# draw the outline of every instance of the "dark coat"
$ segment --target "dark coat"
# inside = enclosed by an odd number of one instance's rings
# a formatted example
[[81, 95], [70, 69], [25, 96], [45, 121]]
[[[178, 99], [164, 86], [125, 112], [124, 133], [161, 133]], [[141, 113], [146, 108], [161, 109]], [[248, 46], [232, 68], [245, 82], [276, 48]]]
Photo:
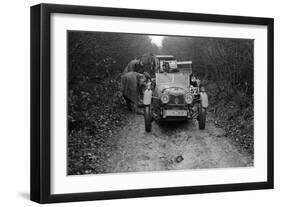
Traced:
[[145, 72], [149, 73], [150, 75], [154, 76], [155, 72], [155, 56], [154, 58], [153, 54], [143, 54], [140, 59], [141, 60], [143, 64], [142, 73]]
[[123, 96], [124, 96], [134, 103], [138, 105], [140, 93], [140, 88], [143, 83], [142, 83], [145, 78], [144, 79], [144, 75], [141, 74], [136, 72], [127, 72], [121, 76], [121, 83]]
[[137, 78], [137, 73], [135, 72], [127, 72], [121, 76], [121, 80], [122, 90], [123, 96], [124, 96], [131, 101], [135, 103], [139, 102], [138, 101], [138, 95]]

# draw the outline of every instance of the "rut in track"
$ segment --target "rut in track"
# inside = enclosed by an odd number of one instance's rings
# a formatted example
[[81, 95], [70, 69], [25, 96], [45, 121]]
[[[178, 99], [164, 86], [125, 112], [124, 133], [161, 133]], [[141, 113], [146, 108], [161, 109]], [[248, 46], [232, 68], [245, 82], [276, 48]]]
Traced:
[[250, 155], [237, 147], [231, 140], [226, 137], [223, 129], [217, 127], [212, 123], [214, 122], [210, 115], [208, 116], [205, 130], [199, 130], [196, 119], [181, 123], [164, 123], [159, 125], [153, 121], [151, 133], [145, 133], [143, 116], [139, 115], [129, 114], [126, 124], [123, 128], [115, 132], [114, 140], [110, 140], [111, 150], [108, 154], [107, 164], [105, 163], [107, 173], [130, 172], [187, 169], [221, 168], [238, 167], [246, 167], [253, 166], [253, 161]]

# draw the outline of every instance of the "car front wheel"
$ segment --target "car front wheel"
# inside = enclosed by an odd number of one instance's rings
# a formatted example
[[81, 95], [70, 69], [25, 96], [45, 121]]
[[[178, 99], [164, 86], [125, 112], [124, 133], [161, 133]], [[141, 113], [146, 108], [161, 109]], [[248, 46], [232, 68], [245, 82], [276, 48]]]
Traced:
[[199, 108], [199, 115], [198, 119], [199, 125], [199, 129], [205, 129], [206, 115], [206, 108], [203, 108], [201, 105]]
[[150, 106], [145, 106], [144, 108], [144, 112], [145, 128], [146, 132], [150, 132], [151, 130], [151, 113]]

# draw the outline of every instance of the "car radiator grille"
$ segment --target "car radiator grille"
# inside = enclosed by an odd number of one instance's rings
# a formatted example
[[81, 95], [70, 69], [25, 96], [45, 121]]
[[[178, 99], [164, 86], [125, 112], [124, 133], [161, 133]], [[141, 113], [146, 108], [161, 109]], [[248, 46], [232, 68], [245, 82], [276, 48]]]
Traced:
[[184, 95], [179, 95], [177, 96], [173, 95], [169, 95], [169, 100], [170, 98], [169, 103], [170, 104], [185, 104]]

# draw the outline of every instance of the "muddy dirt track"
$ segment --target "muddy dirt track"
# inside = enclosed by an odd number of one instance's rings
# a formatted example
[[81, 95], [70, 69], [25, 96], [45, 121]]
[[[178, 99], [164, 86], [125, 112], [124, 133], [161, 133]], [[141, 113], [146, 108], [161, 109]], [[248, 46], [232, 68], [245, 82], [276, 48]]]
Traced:
[[107, 154], [107, 160], [105, 164], [107, 173], [146, 171], [175, 170], [180, 169], [194, 169], [215, 168], [244, 167], [253, 166], [253, 161], [251, 156], [241, 149], [225, 136], [224, 130], [215, 126], [214, 121], [211, 115], [207, 115], [206, 130], [199, 130], [196, 119], [181, 123], [164, 123], [160, 125], [153, 121], [151, 133], [145, 132], [144, 125], [144, 119], [142, 115], [129, 114], [125, 126], [120, 130], [115, 132], [113, 137], [110, 141], [110, 149]]

